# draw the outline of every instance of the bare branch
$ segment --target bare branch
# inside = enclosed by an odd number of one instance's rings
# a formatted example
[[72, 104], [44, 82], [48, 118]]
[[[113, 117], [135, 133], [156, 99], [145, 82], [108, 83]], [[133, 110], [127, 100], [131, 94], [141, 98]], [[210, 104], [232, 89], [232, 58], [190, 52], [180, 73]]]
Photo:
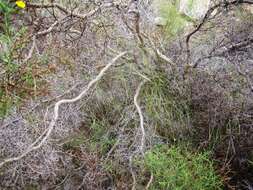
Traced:
[[187, 35], [186, 39], [186, 43], [187, 59], [187, 64], [190, 64], [190, 40], [193, 35], [200, 31], [200, 30], [208, 20], [210, 16], [211, 16], [214, 11], [221, 7], [226, 7], [230, 5], [235, 5], [235, 6], [239, 4], [253, 4], [253, 1], [249, 0], [243, 0], [237, 1], [239, 0], [235, 0], [230, 2], [223, 1], [213, 6], [207, 11], [205, 15], [201, 21], [194, 30]]
[[54, 28], [59, 22], [58, 20], [56, 21], [47, 29], [37, 33], [36, 35], [45, 35], [51, 32], [52, 32], [52, 31]]
[[153, 174], [151, 173], [150, 179], [147, 185], [146, 186], [145, 190], [148, 190], [153, 181]]
[[159, 57], [163, 60], [167, 62], [169, 64], [175, 66], [175, 64], [170, 58], [163, 54], [157, 49], [156, 48], [156, 52], [158, 56]]
[[100, 7], [97, 8], [89, 12], [90, 13], [82, 14], [74, 13], [74, 12], [69, 10], [61, 5], [57, 3], [49, 3], [45, 4], [33, 3], [27, 3], [27, 7], [30, 8], [56, 8], [58, 9], [64, 13], [68, 15], [82, 19], [86, 19], [88, 17], [92, 16], [97, 12], [98, 12], [99, 9], [100, 11]]

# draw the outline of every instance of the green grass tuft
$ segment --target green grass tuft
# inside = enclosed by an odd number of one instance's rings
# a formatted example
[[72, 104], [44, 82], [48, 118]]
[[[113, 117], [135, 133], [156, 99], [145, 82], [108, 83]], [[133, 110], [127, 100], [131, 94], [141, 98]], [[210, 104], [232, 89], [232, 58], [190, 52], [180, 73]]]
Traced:
[[145, 104], [145, 110], [150, 120], [156, 128], [156, 130], [160, 135], [173, 140], [183, 133], [187, 133], [187, 129], [189, 121], [191, 117], [191, 112], [188, 99], [184, 88], [177, 86], [179, 87], [173, 85], [177, 79], [171, 77], [164, 72], [160, 71], [157, 71], [150, 76], [151, 82], [147, 83], [143, 91], [143, 95]]
[[186, 15], [182, 15], [178, 10], [178, 1], [171, 1], [159, 0], [155, 2], [158, 6], [158, 9], [159, 15], [164, 21], [165, 22], [164, 31], [167, 37], [168, 36], [169, 38], [173, 37], [183, 30], [189, 20], [189, 19]]

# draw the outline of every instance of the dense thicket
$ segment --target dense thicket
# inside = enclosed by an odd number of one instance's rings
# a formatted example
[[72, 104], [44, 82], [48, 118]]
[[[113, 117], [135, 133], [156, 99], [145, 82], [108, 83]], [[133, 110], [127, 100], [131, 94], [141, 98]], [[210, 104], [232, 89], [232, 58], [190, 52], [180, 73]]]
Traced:
[[199, 10], [199, 1], [159, 0], [120, 1], [78, 0], [41, 1], [37, 0], [18, 1], [0, 0], [0, 189], [128, 189], [190, 189], [194, 190], [237, 189], [253, 189], [253, 82], [253, 17], [251, 0], [216, 0], [203, 2], [203, 10]]

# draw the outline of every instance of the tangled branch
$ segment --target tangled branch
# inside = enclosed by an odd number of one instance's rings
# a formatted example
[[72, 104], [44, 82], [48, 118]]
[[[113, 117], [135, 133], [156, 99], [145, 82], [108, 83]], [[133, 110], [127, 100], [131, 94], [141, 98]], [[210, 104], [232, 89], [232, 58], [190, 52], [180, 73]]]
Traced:
[[220, 7], [235, 6], [242, 4], [247, 4], [252, 5], [253, 3], [253, 1], [249, 0], [234, 0], [230, 2], [224, 1], [223, 1], [209, 8], [209, 9], [206, 13], [201, 21], [193, 31], [189, 33], [186, 37], [186, 46], [187, 60], [187, 64], [190, 64], [190, 41], [193, 35], [194, 35], [201, 30], [201, 29], [208, 21], [208, 20], [215, 10], [219, 9]]
[[91, 16], [98, 12], [100, 9], [100, 7], [97, 8], [93, 10], [86, 14], [82, 14], [74, 13], [74, 12], [69, 10], [61, 5], [57, 3], [49, 3], [45, 4], [33, 3], [28, 3], [27, 6], [29, 8], [46, 8], [44, 9], [49, 8], [56, 8], [62, 12], [68, 15], [82, 19], [86, 19], [86, 18]]
[[51, 134], [57, 121], [59, 117], [59, 109], [62, 104], [74, 103], [81, 99], [83, 96], [87, 94], [87, 93], [90, 89], [93, 86], [103, 77], [105, 73], [116, 61], [127, 53], [128, 52], [123, 52], [118, 55], [108, 64], [107, 64], [93, 80], [89, 82], [87, 86], [79, 95], [72, 99], [63, 99], [57, 102], [54, 107], [54, 117], [51, 121], [47, 130], [45, 130], [41, 136], [34, 142], [29, 146], [27, 150], [26, 150], [19, 156], [6, 159], [0, 163], [0, 168], [4, 166], [6, 164], [12, 162], [17, 161], [21, 159], [31, 152], [38, 149], [43, 145], [44, 145], [47, 140]]

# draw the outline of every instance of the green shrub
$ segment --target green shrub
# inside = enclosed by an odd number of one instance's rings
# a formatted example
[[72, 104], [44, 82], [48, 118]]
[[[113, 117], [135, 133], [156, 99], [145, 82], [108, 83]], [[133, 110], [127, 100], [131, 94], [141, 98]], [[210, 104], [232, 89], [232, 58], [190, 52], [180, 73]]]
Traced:
[[218, 176], [215, 172], [213, 164], [209, 159], [209, 153], [193, 153], [188, 151], [187, 148], [175, 147], [161, 146], [155, 148], [147, 153], [145, 156], [145, 164], [148, 169], [154, 176], [154, 180], [150, 189], [159, 190], [157, 189], [172, 190], [215, 190], [221, 189], [222, 183]]

